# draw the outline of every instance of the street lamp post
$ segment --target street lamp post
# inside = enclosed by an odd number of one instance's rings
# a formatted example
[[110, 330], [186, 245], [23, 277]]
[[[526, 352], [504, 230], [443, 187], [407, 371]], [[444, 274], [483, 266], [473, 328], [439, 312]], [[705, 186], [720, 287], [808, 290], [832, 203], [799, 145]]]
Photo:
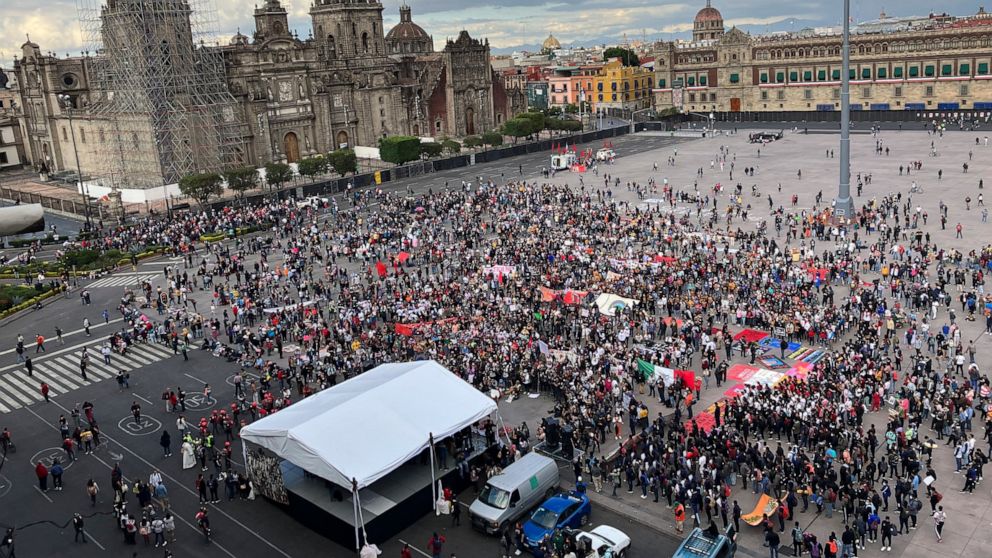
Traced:
[[69, 120], [69, 125], [73, 146], [74, 155], [76, 164], [79, 189], [79, 193], [84, 194], [84, 201], [86, 224], [88, 230], [91, 226], [90, 207], [88, 188], [83, 182], [76, 138], [74, 132], [72, 113], [73, 115], [72, 99], [69, 95], [61, 94], [57, 97], [61, 106], [64, 110]]
[[834, 205], [834, 215], [839, 218], [850, 218], [853, 213], [853, 203], [850, 193], [850, 40], [850, 0], [844, 0], [843, 38], [842, 51], [841, 116], [840, 163], [840, 174], [838, 195]]

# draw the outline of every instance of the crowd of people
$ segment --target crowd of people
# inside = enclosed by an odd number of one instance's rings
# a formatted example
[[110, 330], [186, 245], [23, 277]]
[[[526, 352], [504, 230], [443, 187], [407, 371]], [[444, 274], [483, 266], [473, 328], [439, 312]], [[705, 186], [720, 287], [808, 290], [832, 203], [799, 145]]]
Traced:
[[[944, 521], [941, 499], [947, 490], [974, 491], [989, 457], [975, 436], [992, 444], [989, 379], [975, 361], [975, 346], [962, 336], [960, 319], [986, 319], [986, 332], [992, 332], [984, 284], [992, 258], [992, 247], [967, 253], [933, 244], [918, 206], [900, 194], [866, 200], [848, 222], [837, 222], [820, 195], [811, 210], [770, 203], [773, 226], [744, 227], [750, 210], [741, 190], [681, 191], [664, 182], [661, 204], [632, 205], [614, 198], [621, 179], [604, 173], [601, 185], [576, 187], [521, 180], [485, 181], [404, 197], [373, 189], [348, 197], [345, 208], [273, 202], [253, 207], [184, 213], [168, 221], [147, 220], [86, 242], [103, 249], [163, 245], [185, 260], [165, 269], [166, 285], [126, 295], [119, 310], [129, 320], [110, 345], [123, 352], [131, 342], [165, 342], [181, 353], [198, 346], [241, 365], [228, 412], [179, 429], [184, 462], [198, 459], [202, 473], [214, 459], [214, 474], [196, 484], [203, 502], [215, 501], [220, 476], [240, 482], [212, 441], [214, 435], [237, 433], [237, 428], [386, 361], [434, 358], [486, 394], [509, 401], [527, 392], [544, 392], [554, 399], [554, 413], [573, 434], [575, 473], [598, 491], [641, 493], [701, 527], [717, 521], [739, 530], [747, 491], [780, 501], [779, 513], [761, 518], [768, 546], [776, 550], [789, 521], [796, 552], [819, 557], [849, 556], [869, 541], [891, 550], [893, 536], [916, 528], [919, 513]], [[752, 362], [768, 348], [736, 335], [745, 328], [777, 333], [782, 340], [824, 350], [822, 359], [775, 384], [746, 384], [707, 410], [697, 408], [704, 391], [735, 382], [727, 373], [734, 358]], [[511, 429], [509, 445], [464, 472], [477, 485], [546, 438], [544, 427]], [[797, 521], [812, 506], [827, 517], [842, 514], [844, 526], [806, 533]], [[963, 482], [939, 477], [930, 464], [935, 448], [952, 450]], [[638, 358], [663, 368], [696, 370], [697, 382], [644, 373]], [[200, 243], [203, 234], [249, 229], [267, 231], [221, 243]], [[553, 536], [541, 551], [547, 556], [568, 555]], [[594, 303], [602, 293], [630, 302], [603, 308]], [[166, 410], [181, 412], [178, 394], [165, 390]], [[504, 535], [508, 548], [523, 543], [512, 527]], [[721, 148], [714, 160], [732, 165], [730, 151]], [[714, 417], [712, 425], [695, 420], [702, 411]], [[687, 215], [674, 209], [686, 201], [694, 208]], [[644, 186], [628, 182], [627, 190], [643, 192]]]

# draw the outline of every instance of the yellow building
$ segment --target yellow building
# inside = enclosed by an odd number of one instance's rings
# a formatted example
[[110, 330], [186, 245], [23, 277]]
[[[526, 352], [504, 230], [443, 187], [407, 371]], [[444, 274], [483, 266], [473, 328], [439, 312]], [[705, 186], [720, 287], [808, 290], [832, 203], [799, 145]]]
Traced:
[[610, 113], [645, 109], [651, 107], [651, 95], [652, 83], [654, 75], [651, 71], [639, 66], [634, 67], [624, 66], [619, 59], [610, 59], [593, 79], [593, 93], [586, 98], [594, 111], [604, 110]]

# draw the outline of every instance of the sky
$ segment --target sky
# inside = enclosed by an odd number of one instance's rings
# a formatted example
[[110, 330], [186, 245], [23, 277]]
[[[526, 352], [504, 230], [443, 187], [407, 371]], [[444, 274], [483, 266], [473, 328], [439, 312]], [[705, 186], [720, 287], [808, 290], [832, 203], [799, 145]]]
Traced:
[[[486, 2], [471, 2], [467, 0], [406, 0], [413, 10], [413, 19], [432, 35], [438, 48], [464, 28], [475, 38], [488, 38], [495, 53], [536, 48], [552, 32], [563, 45], [617, 44], [623, 41], [668, 39], [690, 36], [694, 14], [705, 5], [705, 0], [666, 2], [655, 0], [490, 0]], [[10, 67], [27, 34], [46, 52], [79, 54], [86, 46], [78, 16], [77, 4], [96, 6], [107, 0], [0, 0], [0, 67]], [[795, 0], [791, 2], [774, 2], [767, 0], [714, 0], [713, 6], [721, 11], [728, 27], [735, 25], [753, 34], [841, 24], [841, 4], [836, 0]], [[856, 21], [875, 19], [883, 9], [890, 16], [925, 15], [937, 9], [956, 15], [976, 14], [981, 0], [944, 0], [940, 2], [917, 0], [853, 0], [851, 17]], [[239, 30], [250, 36], [253, 29], [252, 13], [255, 6], [265, 0], [195, 0], [214, 4], [216, 11], [216, 28], [220, 37], [230, 37]], [[281, 0], [290, 14], [290, 24], [303, 40], [310, 35], [309, 0]], [[402, 0], [383, 0], [385, 30], [399, 21], [398, 8]]]

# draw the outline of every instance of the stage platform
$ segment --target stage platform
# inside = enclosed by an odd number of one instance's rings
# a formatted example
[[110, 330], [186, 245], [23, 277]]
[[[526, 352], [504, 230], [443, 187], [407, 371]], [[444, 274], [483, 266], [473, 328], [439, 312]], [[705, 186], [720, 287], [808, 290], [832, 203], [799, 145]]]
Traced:
[[[359, 491], [362, 517], [369, 543], [381, 543], [407, 527], [425, 514], [433, 511], [433, 495], [429, 457], [425, 452], [404, 464], [388, 475]], [[309, 475], [301, 468], [287, 461], [281, 463], [283, 481], [289, 500], [288, 512], [300, 522], [344, 546], [354, 549], [355, 539], [355, 522], [354, 499], [349, 487], [341, 487], [313, 475]], [[458, 492], [469, 485], [469, 468], [478, 461], [486, 451], [485, 437], [474, 433], [472, 437], [472, 451], [467, 458], [463, 475], [457, 470], [455, 457], [448, 455], [447, 468], [441, 468], [439, 463], [435, 463], [435, 478], [441, 481], [443, 487]]]

